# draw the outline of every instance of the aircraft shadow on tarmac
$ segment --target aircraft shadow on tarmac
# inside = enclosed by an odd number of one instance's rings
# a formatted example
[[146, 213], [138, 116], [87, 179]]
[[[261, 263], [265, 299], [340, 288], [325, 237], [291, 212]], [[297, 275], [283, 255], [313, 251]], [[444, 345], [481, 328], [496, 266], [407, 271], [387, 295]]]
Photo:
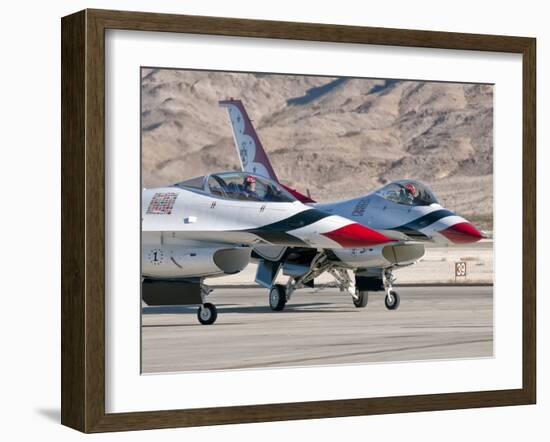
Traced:
[[[330, 306], [335, 304], [319, 302], [318, 303], [296, 304], [287, 304], [283, 313], [329, 313], [342, 312], [346, 310], [330, 308], [313, 309], [310, 307], [315, 307]], [[142, 307], [142, 315], [163, 314], [191, 314], [196, 315], [197, 310], [197, 306], [175, 306], [146, 306]], [[236, 306], [233, 304], [216, 304], [218, 313], [238, 313], [249, 314], [266, 313], [273, 314], [278, 313], [272, 311], [269, 306]]]

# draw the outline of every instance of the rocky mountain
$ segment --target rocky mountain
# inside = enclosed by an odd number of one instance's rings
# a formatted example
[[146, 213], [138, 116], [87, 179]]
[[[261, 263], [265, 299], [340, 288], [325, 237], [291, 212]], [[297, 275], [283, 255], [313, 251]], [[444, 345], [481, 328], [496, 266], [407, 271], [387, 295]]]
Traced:
[[240, 169], [226, 110], [218, 106], [218, 100], [234, 97], [242, 100], [278, 175], [282, 182], [303, 192], [309, 190], [315, 200], [334, 200], [364, 194], [394, 179], [413, 178], [430, 184], [443, 204], [472, 220], [485, 229], [492, 230], [493, 160], [493, 89], [491, 85], [353, 78], [234, 73], [167, 69], [142, 69], [142, 166], [143, 186], [148, 187], [167, 184], [215, 171]]

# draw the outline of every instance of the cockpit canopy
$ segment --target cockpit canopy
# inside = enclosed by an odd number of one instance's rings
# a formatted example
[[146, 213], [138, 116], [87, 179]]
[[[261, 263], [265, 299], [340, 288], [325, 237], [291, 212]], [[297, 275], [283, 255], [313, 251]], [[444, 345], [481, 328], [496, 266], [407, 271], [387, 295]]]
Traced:
[[203, 192], [213, 196], [233, 200], [237, 200], [261, 202], [293, 202], [298, 200], [294, 197], [279, 184], [264, 177], [244, 172], [226, 172], [197, 177], [175, 184], [176, 186], [184, 189]]
[[385, 186], [376, 193], [389, 201], [399, 204], [414, 206], [426, 206], [434, 203], [439, 204], [439, 202], [435, 195], [429, 187], [422, 183], [412, 180], [400, 180], [391, 183]]

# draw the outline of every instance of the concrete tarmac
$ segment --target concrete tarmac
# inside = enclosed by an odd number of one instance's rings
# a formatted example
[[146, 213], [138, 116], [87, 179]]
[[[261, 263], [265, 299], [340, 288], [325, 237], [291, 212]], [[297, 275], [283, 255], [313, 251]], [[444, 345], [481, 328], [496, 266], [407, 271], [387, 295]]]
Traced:
[[401, 298], [400, 308], [394, 312], [385, 309], [383, 292], [371, 293], [367, 307], [363, 309], [354, 307], [350, 296], [333, 288], [303, 289], [296, 292], [282, 313], [269, 310], [267, 290], [259, 287], [214, 289], [208, 300], [218, 307], [218, 318], [215, 324], [207, 326], [198, 323], [195, 306], [144, 307], [142, 318], [142, 373], [239, 369], [269, 367], [284, 367], [417, 360], [492, 357], [493, 353], [493, 286], [434, 286], [428, 287], [395, 287]]

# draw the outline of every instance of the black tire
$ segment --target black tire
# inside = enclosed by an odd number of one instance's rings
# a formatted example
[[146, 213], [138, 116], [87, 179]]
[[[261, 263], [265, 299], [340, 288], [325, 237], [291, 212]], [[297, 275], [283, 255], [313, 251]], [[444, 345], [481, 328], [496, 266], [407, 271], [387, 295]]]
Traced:
[[353, 298], [353, 302], [356, 308], [363, 308], [367, 306], [368, 300], [368, 292], [366, 291], [358, 291], [356, 292], [357, 298]]
[[217, 317], [217, 308], [212, 303], [206, 303], [199, 307], [197, 312], [197, 316], [200, 323], [204, 325], [211, 325], [216, 321]]
[[286, 290], [284, 286], [280, 284], [276, 284], [276, 285], [272, 287], [269, 293], [269, 304], [270, 308], [274, 311], [282, 311], [285, 307], [287, 299], [286, 298]]
[[394, 301], [390, 303], [387, 294], [385, 297], [385, 305], [388, 310], [396, 310], [399, 306], [400, 302], [400, 298], [397, 292], [391, 290], [391, 294]]

